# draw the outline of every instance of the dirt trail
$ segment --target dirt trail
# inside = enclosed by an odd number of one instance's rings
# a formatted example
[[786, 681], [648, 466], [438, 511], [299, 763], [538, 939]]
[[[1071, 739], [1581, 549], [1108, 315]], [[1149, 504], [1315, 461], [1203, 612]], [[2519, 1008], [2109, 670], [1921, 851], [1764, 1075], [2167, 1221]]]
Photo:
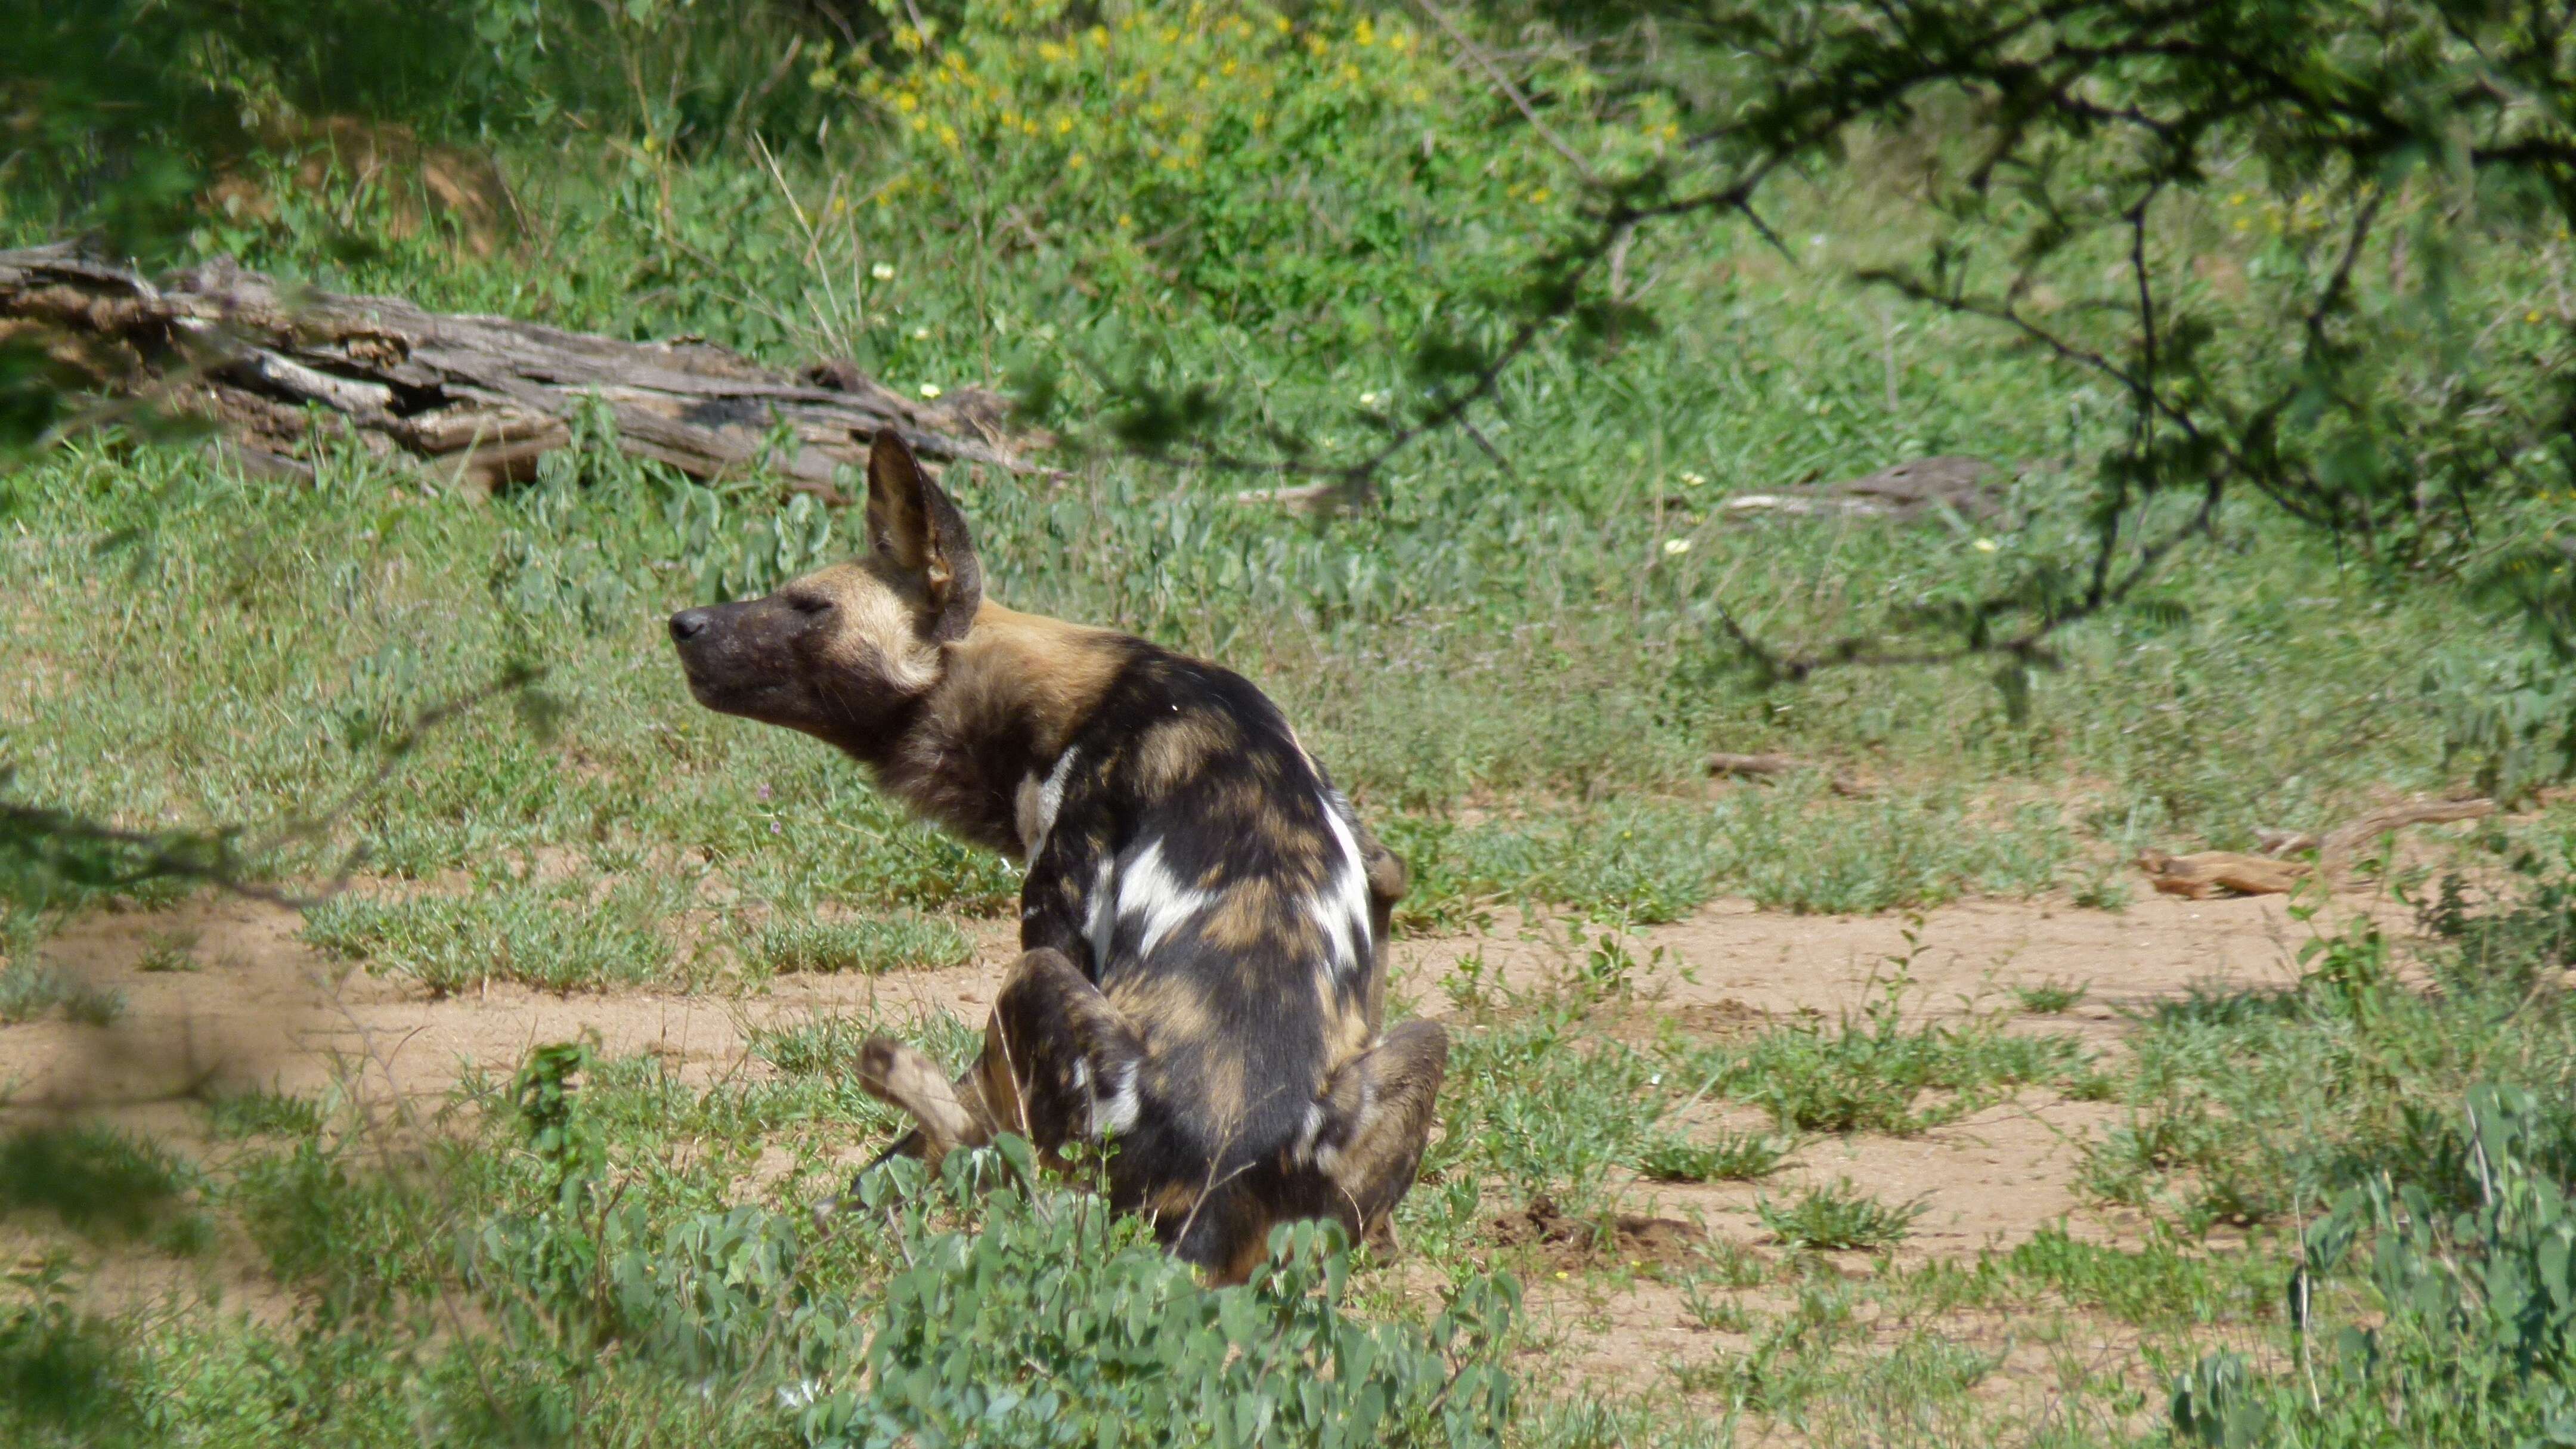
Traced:
[[[470, 1072], [508, 1073], [534, 1044], [594, 1030], [609, 1053], [656, 1052], [692, 1076], [745, 1070], [749, 1028], [817, 1014], [946, 1012], [979, 1023], [1012, 955], [1005, 923], [977, 930], [974, 963], [954, 970], [875, 977], [788, 977], [748, 996], [645, 991], [562, 997], [507, 984], [437, 1001], [407, 982], [355, 972], [300, 942], [293, 911], [229, 898], [158, 912], [98, 915], [75, 923], [42, 948], [48, 963], [126, 996], [127, 1010], [113, 1027], [84, 1027], [53, 1017], [0, 1029], [0, 1115], [79, 1107], [135, 1114], [206, 1090], [262, 1084], [304, 1093], [341, 1081], [373, 1095], [440, 1096]], [[1941, 908], [1921, 917], [1792, 917], [1721, 902], [1680, 923], [1640, 930], [1630, 942], [1639, 994], [1683, 1022], [1859, 1009], [1909, 949], [1913, 1010], [1942, 1013], [2011, 1005], [2010, 987], [2056, 983], [2086, 986], [2085, 1000], [2055, 1024], [2107, 1035], [2122, 1012], [2203, 984], [2239, 986], [2292, 980], [2295, 947], [2307, 932], [2276, 898], [2185, 903], [2152, 896], [2117, 914], [2038, 903], [1980, 902]], [[1525, 991], [1567, 971], [1581, 958], [1560, 927], [1504, 915], [1485, 934], [1400, 942], [1395, 951], [1398, 985], [1429, 1015], [1449, 1009], [1439, 985], [1464, 963], [1481, 963], [1490, 982]], [[184, 941], [190, 970], [140, 970], [154, 946]]]
[[[433, 1110], [472, 1074], [505, 1079], [534, 1044], [595, 1032], [609, 1054], [657, 1053], [693, 1083], [770, 1071], [750, 1050], [751, 1030], [835, 1013], [902, 1020], [936, 1011], [979, 1025], [1014, 951], [1007, 921], [976, 928], [973, 964], [953, 970], [877, 977], [785, 977], [751, 994], [644, 992], [560, 997], [510, 985], [436, 1001], [407, 981], [372, 978], [305, 946], [292, 911], [228, 898], [161, 912], [100, 915], [77, 922], [43, 947], [46, 962], [126, 996], [124, 1016], [105, 1029], [48, 1018], [0, 1028], [0, 1128], [67, 1113], [97, 1115], [187, 1146], [204, 1143], [203, 1094], [260, 1085], [305, 1094], [335, 1089], [382, 1118], [398, 1108]], [[2026, 1019], [2029, 1030], [2069, 1031], [2115, 1051], [2123, 1013], [2195, 988], [2287, 984], [2307, 930], [2277, 898], [2189, 902], [2149, 896], [2117, 914], [2046, 903], [1973, 902], [1910, 917], [1795, 917], [1726, 902], [1630, 938], [1635, 1026], [1702, 1032], [1738, 1030], [1771, 1016], [1858, 1012], [1902, 960], [1910, 1015], [2013, 1009], [2012, 988], [2053, 984], [2086, 988], [2070, 1012]], [[1883, 1200], [1924, 1205], [1900, 1259], [1954, 1258], [2021, 1241], [2052, 1223], [2094, 1240], [2128, 1239], [2137, 1225], [2085, 1203], [2073, 1185], [2084, 1144], [2120, 1116], [2116, 1109], [2035, 1090], [1918, 1137], [1827, 1139], [1806, 1144], [1780, 1173], [1759, 1185], [1629, 1185], [1625, 1207], [1769, 1255], [1754, 1199], [1846, 1176]], [[1559, 1280], [1543, 1256], [1528, 1298], [1563, 1370], [1579, 1382], [1636, 1386], [1641, 1365], [1698, 1362], [1743, 1344], [1697, 1320], [1675, 1287], [1649, 1274], [1613, 1291], [1579, 1271]], [[1424, 1014], [1447, 1016], [1460, 970], [1481, 971], [1486, 991], [1537, 989], [1583, 964], [1563, 925], [1504, 915], [1482, 934], [1398, 943], [1397, 986]], [[228, 1302], [283, 1315], [293, 1302], [248, 1268], [219, 1275]], [[169, 1266], [137, 1261], [128, 1298], [152, 1298], [181, 1280]], [[1759, 1115], [1706, 1103], [1690, 1115], [1697, 1126], [1762, 1127]], [[1993, 1345], [2008, 1360], [2043, 1352], [2004, 1334]], [[1666, 1267], [1689, 1270], [1687, 1243]]]
[[[505, 1077], [535, 1044], [594, 1031], [609, 1054], [657, 1053], [693, 1082], [769, 1070], [749, 1052], [751, 1029], [831, 1013], [905, 1018], [939, 1010], [979, 1024], [1013, 952], [1006, 922], [978, 930], [974, 963], [954, 970], [879, 977], [787, 977], [746, 996], [642, 992], [562, 997], [508, 985], [436, 1001], [409, 983], [356, 973], [300, 942], [294, 912], [229, 898], [162, 912], [100, 915], [76, 923], [43, 948], [49, 963], [125, 995], [125, 1015], [106, 1029], [49, 1018], [0, 1029], [0, 1123], [65, 1112], [98, 1113], [145, 1131], [188, 1137], [199, 1130], [191, 1102], [205, 1093], [260, 1085], [304, 1094], [334, 1088], [381, 1111], [398, 1103], [432, 1107], [473, 1073]], [[1631, 940], [1642, 1016], [1701, 1030], [1795, 1012], [1857, 1012], [1904, 958], [1912, 1010], [1934, 1014], [2011, 1006], [2013, 986], [2082, 985], [2089, 993], [2069, 1014], [2032, 1020], [2033, 1029], [2074, 1031], [2109, 1046], [2126, 1011], [2194, 987], [2286, 983], [2305, 929], [2277, 898], [2189, 902], [2150, 897], [2117, 914], [2039, 903], [1972, 902], [1909, 917], [1792, 917], [1725, 902]], [[1888, 1198], [1927, 1204], [1908, 1255], [1948, 1255], [2016, 1240], [2079, 1209], [2070, 1181], [2079, 1146], [2114, 1114], [2100, 1106], [2032, 1094], [1905, 1141], [1866, 1137], [1809, 1145], [1771, 1188], [1846, 1175]], [[1446, 982], [1465, 964], [1506, 989], [1530, 990], [1580, 964], [1563, 926], [1504, 917], [1483, 934], [1398, 943], [1398, 985], [1426, 1014], [1447, 1014]], [[1639, 1209], [1696, 1219], [1727, 1237], [1751, 1234], [1751, 1188], [1637, 1185]], [[182, 941], [191, 970], [141, 970], [155, 954], [164, 965]], [[2122, 1224], [2093, 1221], [2088, 1230], [2117, 1235]]]

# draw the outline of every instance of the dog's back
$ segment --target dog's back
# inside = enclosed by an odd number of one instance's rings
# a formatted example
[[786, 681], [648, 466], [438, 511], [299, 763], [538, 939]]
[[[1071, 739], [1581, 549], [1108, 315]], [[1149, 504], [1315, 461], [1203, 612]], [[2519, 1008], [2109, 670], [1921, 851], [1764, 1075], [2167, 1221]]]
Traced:
[[1140, 644], [1041, 787], [1022, 932], [1025, 947], [1053, 946], [1088, 964], [1101, 993], [1142, 1035], [1142, 1055], [1132, 1081], [1105, 1083], [1104, 1121], [1122, 1134], [1123, 1177], [1227, 1180], [1284, 1153], [1312, 1152], [1318, 1127], [1318, 1101], [1332, 1072], [1369, 1046], [1378, 944], [1372, 937], [1368, 875], [1347, 805], [1300, 746], [1275, 707], [1245, 680], [1219, 667]]

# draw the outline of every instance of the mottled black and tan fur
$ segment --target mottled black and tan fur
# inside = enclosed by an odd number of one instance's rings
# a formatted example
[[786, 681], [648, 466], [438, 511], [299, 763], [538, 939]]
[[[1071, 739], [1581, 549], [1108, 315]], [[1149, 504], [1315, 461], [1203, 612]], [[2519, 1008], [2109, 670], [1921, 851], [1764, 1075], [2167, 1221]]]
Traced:
[[911, 1047], [877, 1038], [862, 1051], [861, 1082], [919, 1123], [897, 1149], [932, 1157], [1015, 1130], [1052, 1156], [1072, 1143], [1115, 1140], [1106, 1173], [1114, 1204], [1151, 1217], [1163, 1242], [1220, 1281], [1238, 1281], [1261, 1259], [1273, 1223], [1320, 1216], [1380, 1239], [1422, 1155], [1448, 1047], [1440, 1026], [1417, 1020], [1380, 1035], [1387, 915], [1405, 885], [1402, 865], [1375, 843], [1269, 699], [1235, 673], [1122, 634], [1014, 612], [982, 597], [981, 574], [963, 518], [890, 431], [870, 454], [867, 556], [797, 580], [767, 598], [678, 613], [670, 623], [692, 691], [707, 707], [807, 732], [855, 756], [884, 788], [959, 837], [1024, 859], [1020, 958], [993, 1006], [981, 1059], [954, 1083]]

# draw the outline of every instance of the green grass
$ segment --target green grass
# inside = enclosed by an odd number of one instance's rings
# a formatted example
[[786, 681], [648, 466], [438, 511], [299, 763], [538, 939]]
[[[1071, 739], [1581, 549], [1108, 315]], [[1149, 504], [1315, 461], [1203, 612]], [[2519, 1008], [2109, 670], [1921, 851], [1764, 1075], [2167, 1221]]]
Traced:
[[1726, 1132], [1704, 1142], [1668, 1137], [1650, 1141], [1638, 1159], [1639, 1170], [1648, 1178], [1669, 1182], [1752, 1181], [1776, 1171], [1796, 1145], [1795, 1140], [1750, 1133]]
[[1847, 1178], [1809, 1188], [1784, 1201], [1765, 1197], [1756, 1199], [1755, 1214], [1778, 1242], [1793, 1248], [1882, 1252], [1899, 1244], [1910, 1234], [1912, 1222], [1926, 1210], [1920, 1203], [1891, 1206], [1855, 1187]]
[[2082, 1003], [2089, 995], [2090, 983], [2071, 983], [2049, 980], [2034, 985], [2013, 987], [2013, 995], [2018, 1006], [2025, 1013], [2036, 1015], [2060, 1015]]
[[840, 921], [809, 918], [771, 922], [762, 926], [751, 942], [750, 957], [758, 967], [775, 974], [834, 973], [879, 974], [960, 966], [970, 959], [970, 947], [962, 931], [951, 920], [908, 914]]
[[687, 973], [661, 923], [671, 904], [666, 894], [634, 885], [612, 888], [599, 900], [585, 889], [502, 884], [471, 895], [425, 895], [392, 901], [342, 895], [313, 911], [302, 934], [311, 944], [346, 959], [362, 962], [374, 973], [410, 977], [436, 998], [469, 991], [492, 981], [513, 982], [559, 992], [660, 983]]
[[55, 970], [25, 962], [14, 962], [0, 971], [0, 1024], [14, 1024], [35, 1020], [64, 1001], [69, 985]]
[[317, 1100], [264, 1088], [253, 1088], [210, 1096], [204, 1104], [209, 1134], [220, 1140], [236, 1140], [266, 1135], [311, 1136], [320, 1132], [325, 1120], [324, 1106]]
[[1962, 1118], [2027, 1086], [2068, 1084], [2083, 1078], [2089, 1055], [2073, 1036], [2012, 1033], [2001, 1016], [1976, 1016], [1961, 1025], [1912, 1023], [1904, 1009], [1902, 984], [1891, 980], [1858, 1016], [1846, 1012], [1839, 1021], [1805, 1020], [1774, 1027], [1756, 1036], [1684, 1054], [1688, 1070], [1714, 1094], [1769, 1109], [1782, 1128], [1798, 1132], [1915, 1134]]
[[156, 933], [147, 938], [146, 950], [136, 963], [136, 970], [146, 973], [186, 973], [202, 969], [193, 953], [198, 939], [194, 932]]
[[86, 1124], [67, 1127], [34, 1127], [16, 1131], [0, 1142], [0, 1216], [32, 1212], [47, 1214], [82, 1233], [132, 1238], [164, 1223], [184, 1205], [182, 1200], [195, 1175], [189, 1166], [160, 1145], [108, 1126]]
[[59, 1006], [66, 1020], [98, 1028], [112, 1024], [125, 1012], [124, 994], [114, 988], [74, 978], [55, 969], [26, 962], [0, 967], [0, 1025], [34, 1021]]

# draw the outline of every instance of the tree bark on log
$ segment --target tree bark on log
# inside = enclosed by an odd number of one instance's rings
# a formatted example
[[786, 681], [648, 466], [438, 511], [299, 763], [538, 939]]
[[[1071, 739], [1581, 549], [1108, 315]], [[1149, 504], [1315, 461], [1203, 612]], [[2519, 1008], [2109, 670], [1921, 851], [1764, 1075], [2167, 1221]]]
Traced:
[[[1008, 402], [987, 390], [957, 389], [935, 404], [903, 398], [844, 363], [820, 364], [790, 378], [695, 339], [638, 344], [499, 317], [435, 313], [403, 299], [347, 296], [289, 288], [223, 259], [156, 282], [63, 245], [0, 252], [0, 337], [32, 334], [104, 390], [142, 398], [159, 410], [209, 419], [244, 465], [263, 471], [301, 472], [315, 408], [337, 416], [374, 452], [411, 458], [432, 479], [487, 488], [534, 476], [538, 457], [569, 442], [571, 414], [589, 398], [609, 409], [620, 449], [706, 479], [768, 464], [790, 488], [843, 502], [835, 471], [862, 468], [874, 433], [891, 426], [920, 454], [1036, 473], [1023, 452], [1052, 440], [1004, 430]], [[773, 433], [783, 424], [793, 442], [772, 450]]]

